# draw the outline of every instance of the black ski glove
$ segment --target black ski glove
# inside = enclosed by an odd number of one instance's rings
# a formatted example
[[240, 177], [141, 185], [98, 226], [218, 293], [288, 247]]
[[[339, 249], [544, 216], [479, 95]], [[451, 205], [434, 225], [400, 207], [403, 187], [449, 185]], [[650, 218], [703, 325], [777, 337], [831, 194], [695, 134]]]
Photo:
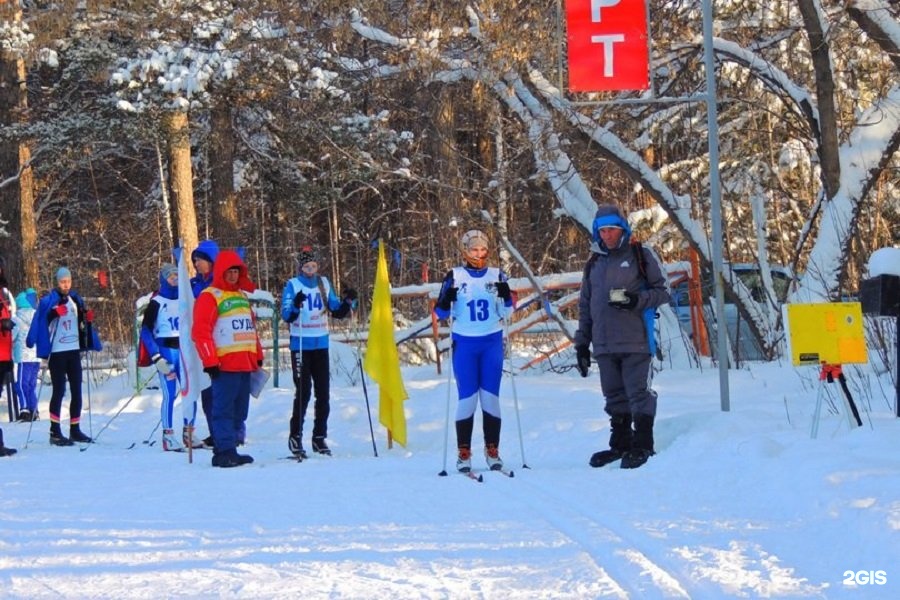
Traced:
[[453, 302], [457, 301], [457, 296], [458, 288], [454, 287], [451, 287], [446, 290], [442, 296], [438, 299], [437, 306], [443, 310], [449, 311]]
[[623, 310], [631, 310], [637, 305], [638, 299], [638, 294], [634, 292], [624, 291], [624, 294], [627, 300], [609, 301], [608, 305], [615, 308]]
[[208, 374], [211, 379], [216, 379], [220, 375], [221, 371], [218, 365], [206, 367], [202, 370]]
[[591, 353], [588, 345], [578, 345], [575, 347], [577, 359], [576, 367], [578, 371], [583, 378], [586, 378], [591, 364]]
[[298, 291], [293, 300], [293, 304], [295, 308], [301, 308], [303, 303], [307, 296], [303, 291]]
[[12, 319], [6, 318], [0, 320], [0, 330], [5, 332], [12, 331], [15, 325]]
[[498, 297], [506, 301], [511, 300], [511, 291], [508, 282], [502, 281], [498, 281], [495, 286], [496, 288]]
[[349, 304], [352, 303], [358, 299], [358, 293], [355, 289], [351, 288], [344, 291], [342, 296], [343, 300]]

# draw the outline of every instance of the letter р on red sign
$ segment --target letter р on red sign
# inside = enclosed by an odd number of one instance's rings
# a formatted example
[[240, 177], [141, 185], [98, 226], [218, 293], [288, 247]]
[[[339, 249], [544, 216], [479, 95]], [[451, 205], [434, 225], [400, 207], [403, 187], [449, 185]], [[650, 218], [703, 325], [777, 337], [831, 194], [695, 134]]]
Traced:
[[645, 0], [566, 0], [569, 77], [569, 89], [574, 92], [642, 90], [649, 88], [649, 47], [647, 33], [647, 12]]

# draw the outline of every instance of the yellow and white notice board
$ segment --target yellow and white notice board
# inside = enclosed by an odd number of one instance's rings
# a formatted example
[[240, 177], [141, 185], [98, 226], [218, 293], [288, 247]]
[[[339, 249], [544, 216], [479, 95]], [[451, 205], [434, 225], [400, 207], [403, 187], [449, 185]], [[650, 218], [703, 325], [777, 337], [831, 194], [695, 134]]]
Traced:
[[822, 363], [833, 365], [868, 362], [863, 323], [861, 304], [857, 302], [843, 303], [825, 303], [791, 304], [785, 305], [785, 320], [787, 324], [787, 340], [793, 365], [818, 365]]

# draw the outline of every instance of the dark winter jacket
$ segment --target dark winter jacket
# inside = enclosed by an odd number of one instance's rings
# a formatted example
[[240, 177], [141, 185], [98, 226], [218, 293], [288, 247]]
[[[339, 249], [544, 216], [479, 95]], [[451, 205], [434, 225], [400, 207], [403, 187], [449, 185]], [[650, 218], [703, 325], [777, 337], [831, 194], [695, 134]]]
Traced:
[[[587, 263], [581, 287], [579, 306], [579, 322], [575, 337], [575, 345], [591, 345], [593, 355], [621, 353], [652, 353], [651, 344], [653, 316], [655, 309], [669, 301], [666, 278], [658, 261], [653, 253], [646, 248], [639, 249], [644, 258], [646, 277], [642, 275], [636, 256], [630, 242], [631, 231], [627, 223], [615, 207], [608, 206], [599, 208], [594, 223], [592, 256]], [[637, 295], [637, 305], [631, 309], [623, 309], [609, 306], [610, 289], [622, 288]], [[603, 225], [619, 225], [624, 231], [619, 248], [606, 248], [596, 230]]]
[[[44, 359], [49, 358], [52, 348], [51, 326], [48, 322], [48, 312], [59, 304], [61, 296], [58, 290], [53, 289], [50, 293], [41, 298], [26, 339], [26, 347], [36, 347], [38, 357]], [[102, 347], [97, 333], [93, 325], [85, 320], [85, 305], [83, 300], [74, 290], [70, 290], [68, 295], [75, 303], [77, 307], [77, 317], [79, 336], [79, 346], [82, 351], [87, 350], [100, 351]]]

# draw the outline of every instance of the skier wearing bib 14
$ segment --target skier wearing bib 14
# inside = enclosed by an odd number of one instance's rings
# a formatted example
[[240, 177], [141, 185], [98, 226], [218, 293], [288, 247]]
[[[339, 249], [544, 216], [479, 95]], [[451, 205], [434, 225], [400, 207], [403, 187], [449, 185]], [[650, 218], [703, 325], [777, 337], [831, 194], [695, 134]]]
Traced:
[[461, 239], [461, 249], [465, 264], [448, 272], [443, 281], [435, 310], [436, 316], [441, 319], [452, 318], [452, 365], [456, 380], [459, 398], [455, 420], [458, 450], [457, 469], [464, 473], [471, 471], [471, 446], [476, 406], [481, 402], [485, 455], [488, 467], [493, 470], [502, 469], [503, 464], [499, 454], [501, 422], [499, 395], [503, 363], [503, 331], [500, 322], [512, 313], [514, 304], [506, 274], [496, 267], [487, 267], [489, 240], [484, 232], [470, 229]]
[[328, 316], [338, 319], [346, 318], [356, 306], [358, 295], [357, 291], [351, 288], [344, 290], [339, 299], [328, 279], [318, 273], [319, 258], [311, 246], [304, 246], [298, 255], [297, 260], [300, 272], [286, 283], [282, 294], [281, 315], [290, 328], [290, 349], [292, 370], [295, 392], [289, 427], [288, 445], [292, 454], [301, 460], [307, 457], [302, 441], [303, 427], [308, 406], [313, 392], [315, 396], [314, 417], [312, 432], [312, 450], [318, 454], [331, 455], [331, 451], [326, 442], [330, 409], [330, 370]]

